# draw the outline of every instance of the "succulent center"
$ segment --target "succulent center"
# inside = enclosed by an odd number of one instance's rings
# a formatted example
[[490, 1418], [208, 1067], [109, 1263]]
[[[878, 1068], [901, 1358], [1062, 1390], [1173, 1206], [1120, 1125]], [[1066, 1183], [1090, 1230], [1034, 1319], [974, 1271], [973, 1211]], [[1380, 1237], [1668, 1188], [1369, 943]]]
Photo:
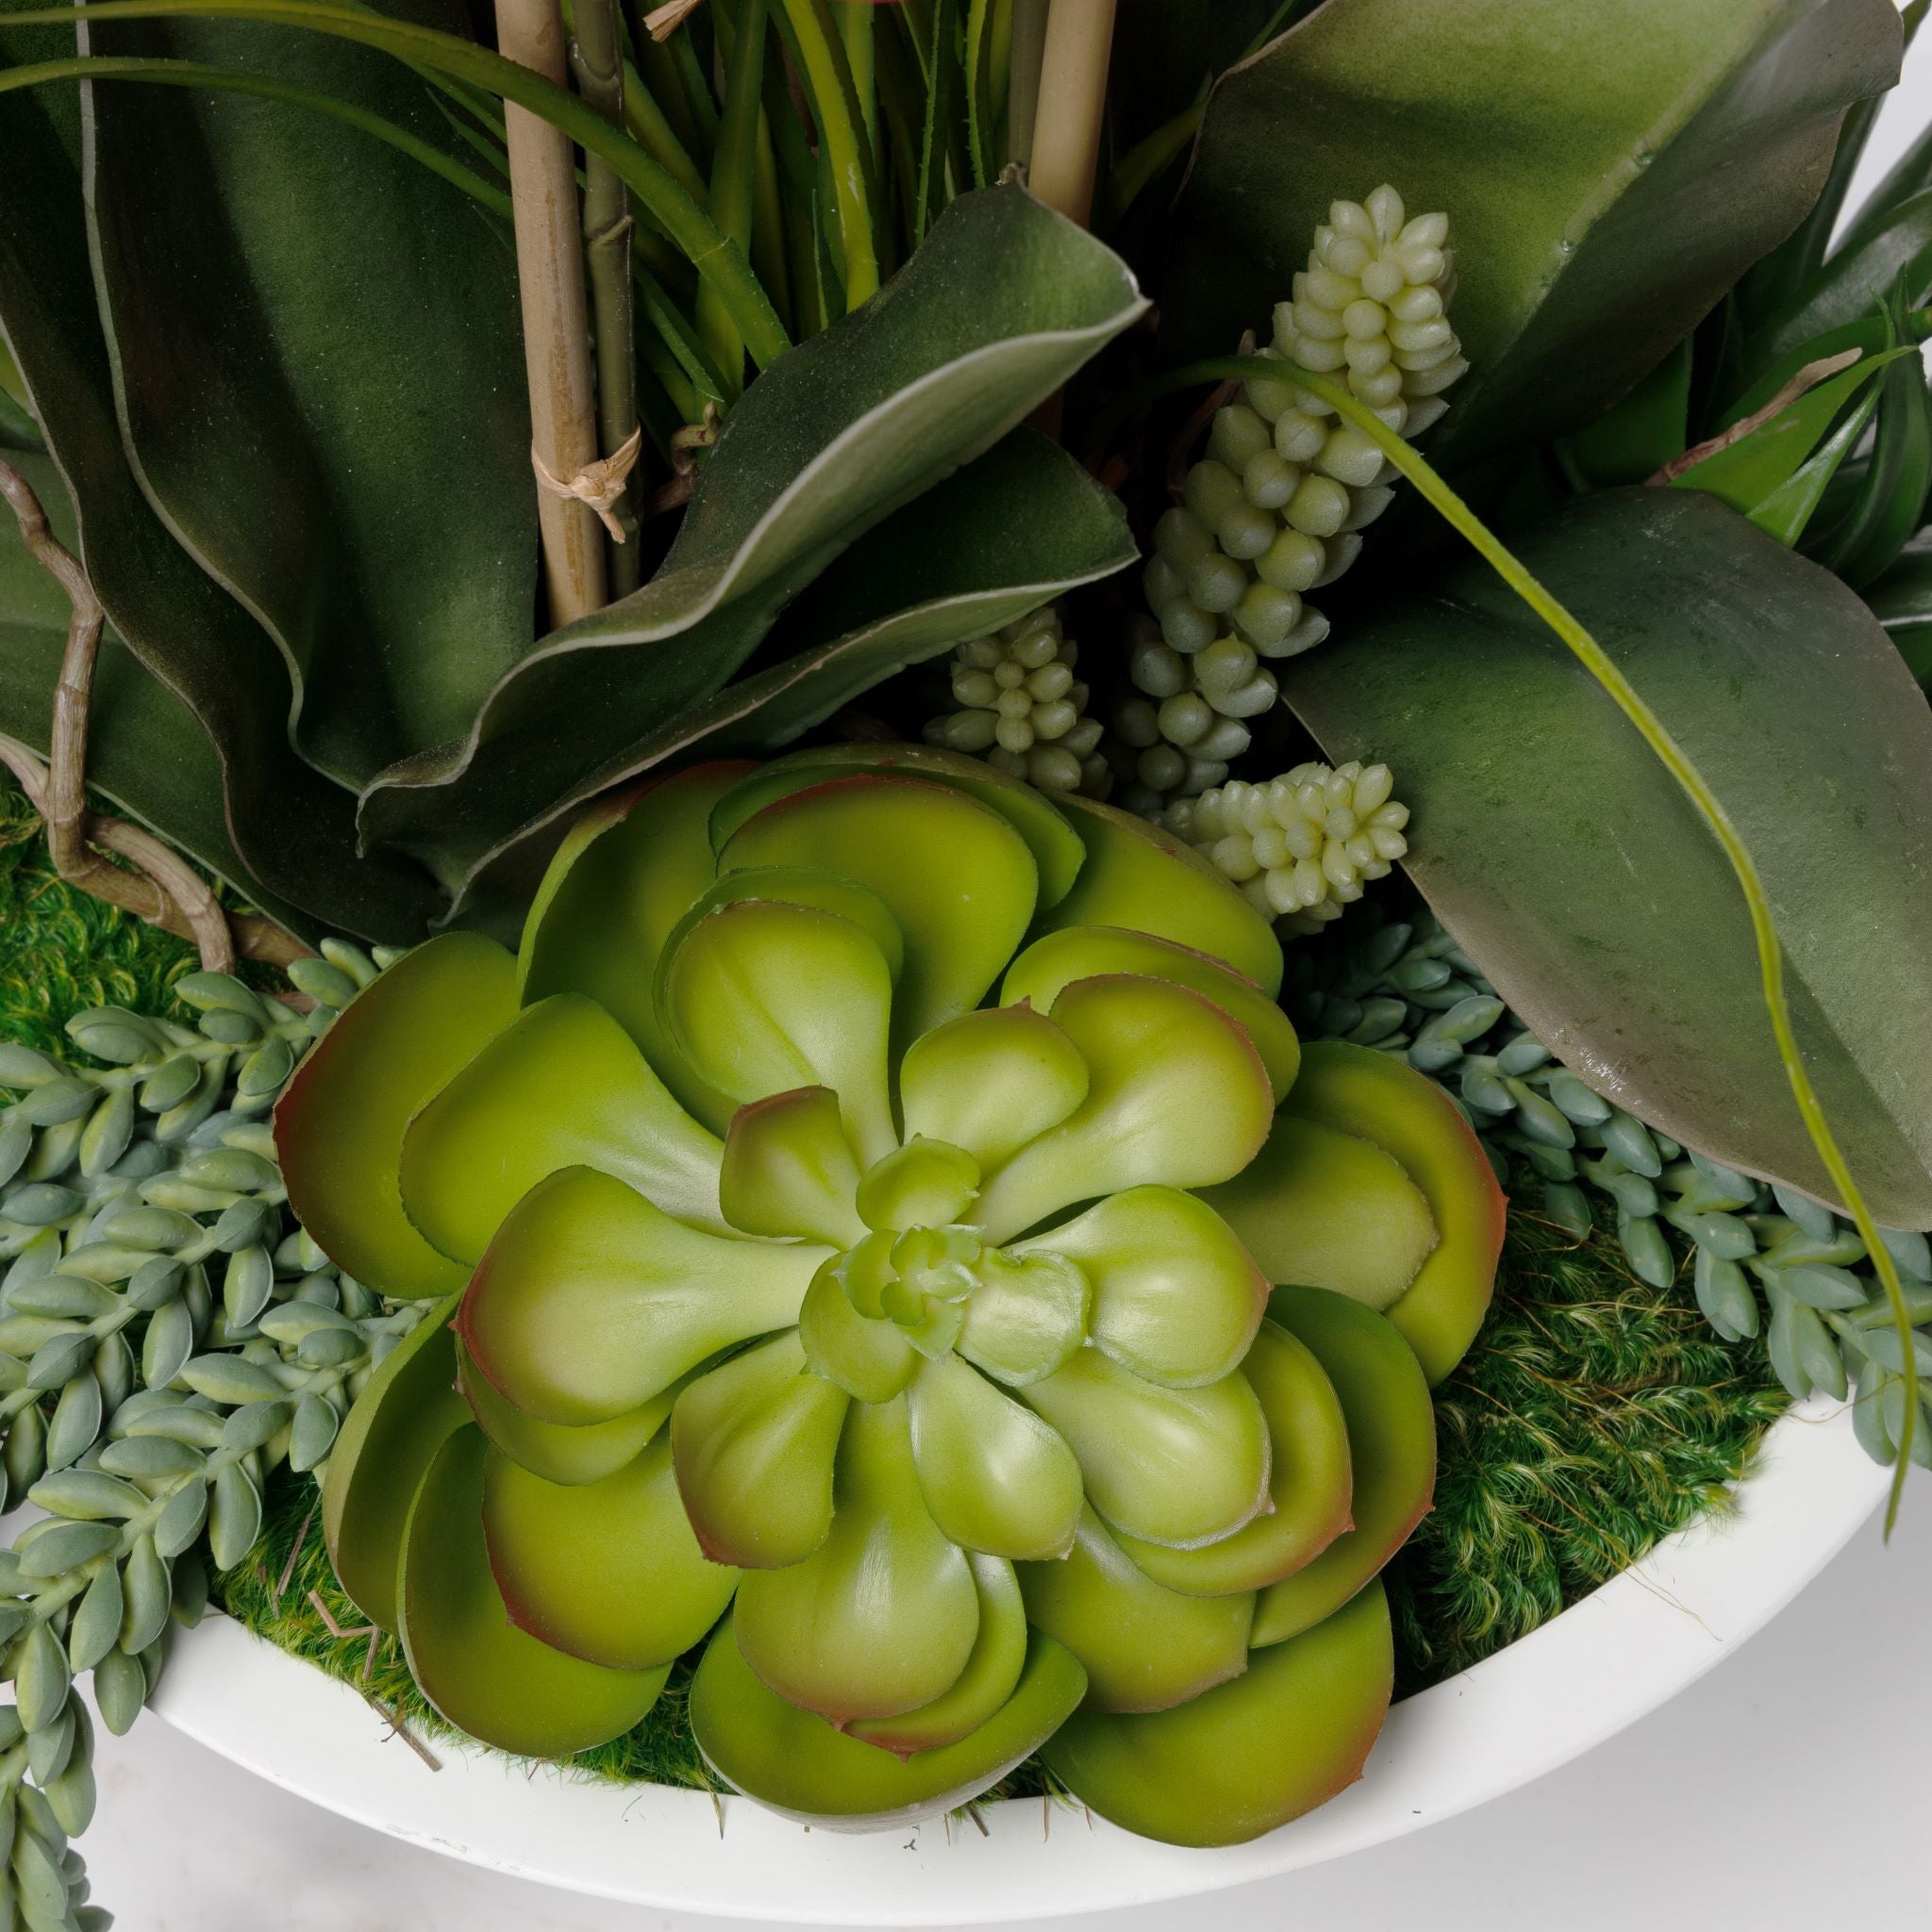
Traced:
[[1085, 1338], [1091, 1287], [1078, 1265], [1039, 1247], [1014, 1253], [986, 1242], [967, 1220], [977, 1197], [980, 1171], [972, 1155], [948, 1143], [917, 1138], [874, 1163], [859, 1181], [855, 1204], [869, 1233], [820, 1268], [801, 1314], [801, 1335], [811, 1369], [861, 1400], [887, 1401], [908, 1385], [922, 1357], [936, 1360], [956, 1350], [997, 1378], [1016, 1386], [1041, 1378], [1064, 1363]]

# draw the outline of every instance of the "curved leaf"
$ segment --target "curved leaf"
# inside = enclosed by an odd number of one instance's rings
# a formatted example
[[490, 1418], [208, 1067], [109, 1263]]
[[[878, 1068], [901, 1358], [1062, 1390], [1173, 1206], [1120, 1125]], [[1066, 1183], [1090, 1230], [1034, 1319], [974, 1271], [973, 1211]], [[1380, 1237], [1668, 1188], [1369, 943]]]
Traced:
[[[1830, 1199], [1827, 1178], [1791, 1098], [1761, 1004], [1757, 958], [1744, 908], [1719, 846], [1613, 704], [1511, 594], [1474, 564], [1450, 573], [1435, 594], [1362, 615], [1345, 646], [1312, 655], [1283, 678], [1288, 698], [1336, 758], [1370, 752], [1399, 769], [1419, 829], [1407, 863], [1423, 890], [1524, 1022], [1607, 1097], [1712, 1158]], [[1932, 956], [1932, 716], [1871, 614], [1840, 584], [1713, 501], [1691, 492], [1638, 490], [1581, 501], [1521, 543], [1524, 563], [1591, 628], [1707, 776], [1758, 865], [1785, 950], [1794, 1023], [1822, 1102], [1880, 1222], [1932, 1225], [1932, 1031], [1923, 992], [1924, 959]]]
[[1499, 446], [1583, 424], [1653, 368], [1751, 263], [1793, 229], [1823, 188], [1846, 105], [1893, 83], [1901, 32], [1890, 0], [1627, 0], [1613, 8], [1541, 0], [1330, 0], [1307, 20], [1224, 78], [1214, 92], [1177, 219], [1178, 258], [1166, 307], [1180, 353], [1225, 353], [1286, 297], [1330, 203], [1392, 181], [1415, 206], [1448, 211], [1460, 271], [1453, 316], [1474, 367], [1436, 438], [1437, 458], [1467, 462]]
[[[153, 695], [130, 673], [117, 681], [110, 644], [97, 684], [92, 770], [111, 794], [228, 877], [258, 882], [272, 912], [294, 906], [334, 929], [396, 941], [420, 937], [439, 904], [432, 881], [416, 867], [391, 855], [357, 856], [351, 799], [296, 758], [285, 731], [292, 697], [286, 665], [259, 626], [180, 549], [147, 500], [124, 451], [89, 260], [79, 172], [80, 134], [76, 95], [63, 89], [0, 97], [0, 334], [23, 372], [42, 427], [77, 510], [81, 555], [114, 629], [163, 689]], [[0, 27], [0, 56], [29, 60], [72, 52], [72, 29]], [[53, 688], [9, 657], [7, 678], [24, 681], [20, 701], [7, 709], [15, 735], [44, 743], [32, 693]], [[115, 717], [126, 707], [129, 750], [125, 776], [115, 775]], [[64, 515], [58, 490], [40, 490], [58, 525]], [[213, 833], [225, 817], [226, 863]]]
[[[289, 104], [127, 86], [85, 89], [92, 243], [127, 442], [150, 496], [190, 554], [259, 618], [288, 656], [296, 687], [292, 729], [303, 753], [338, 782], [358, 787], [392, 760], [460, 733], [491, 683], [528, 644], [536, 572], [535, 510], [511, 259], [458, 192], [403, 154]], [[443, 149], [454, 142], [419, 77], [381, 52], [273, 27], [183, 21], [82, 26], [84, 51], [178, 55], [301, 79], [376, 111]], [[467, 17], [452, 0], [410, 0], [426, 24], [460, 30]]]
[[917, 256], [873, 302], [781, 358], [746, 394], [723, 431], [663, 570], [639, 592], [542, 641], [499, 682], [461, 741], [388, 772], [370, 789], [361, 812], [365, 837], [391, 839], [455, 875], [513, 834], [641, 767], [634, 748], [671, 718], [717, 693], [762, 638], [776, 612], [862, 531], [996, 442], [1145, 308], [1122, 262], [1086, 234], [1015, 189], [992, 189], [955, 201]]

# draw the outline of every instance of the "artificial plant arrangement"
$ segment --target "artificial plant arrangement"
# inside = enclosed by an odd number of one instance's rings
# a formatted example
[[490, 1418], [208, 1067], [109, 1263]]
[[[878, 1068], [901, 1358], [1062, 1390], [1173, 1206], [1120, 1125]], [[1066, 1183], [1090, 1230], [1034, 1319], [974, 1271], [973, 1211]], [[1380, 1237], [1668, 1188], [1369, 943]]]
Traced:
[[[300, 1498], [271, 1609], [321, 1530], [334, 1583], [441, 1720], [505, 1750], [556, 1758], [675, 1722], [711, 1777], [787, 1812], [849, 1825], [923, 1816], [1038, 1774], [1133, 1830], [1208, 1845], [1267, 1831], [1357, 1774], [1395, 1665], [1381, 1574], [1428, 1509], [1444, 1391], [1490, 1307], [1504, 1211], [1701, 1313], [1718, 1338], [1793, 1396], [1837, 1395], [1897, 1476], [1930, 1451], [1932, 1091], [1928, 494], [1932, 142], [1840, 223], [1853, 167], [1927, 1], [1635, 0], [1610, 16], [1548, 0], [901, 0], [358, 6], [339, 0], [8, 1], [0, 16], [0, 477], [25, 541], [0, 549], [0, 746], [65, 881], [192, 941], [200, 970], [138, 1002], [90, 1002], [0, 1060], [0, 1382], [8, 1496], [45, 1511], [6, 1552], [5, 1898], [33, 1928], [103, 1924], [69, 1842], [93, 1808], [82, 1673], [117, 1730], [152, 1690], [167, 1623], [240, 1584]], [[1706, 1500], [1690, 1479], [1643, 1534]]]

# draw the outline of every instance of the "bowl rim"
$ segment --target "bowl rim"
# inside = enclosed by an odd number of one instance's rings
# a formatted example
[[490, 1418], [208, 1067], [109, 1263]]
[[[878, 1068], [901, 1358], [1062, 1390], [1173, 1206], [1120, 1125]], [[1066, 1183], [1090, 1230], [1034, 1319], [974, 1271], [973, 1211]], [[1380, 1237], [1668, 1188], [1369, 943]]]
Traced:
[[435, 1774], [358, 1693], [219, 1615], [177, 1641], [154, 1706], [172, 1725], [235, 1763], [341, 1816], [469, 1862], [558, 1888], [653, 1907], [802, 1924], [905, 1926], [1007, 1923], [1172, 1900], [1291, 1872], [1394, 1839], [1512, 1790], [1587, 1751], [1676, 1695], [1764, 1624], [1829, 1562], [1880, 1505], [1890, 1477], [1857, 1447], [1848, 1408], [1814, 1398], [1774, 1424], [1728, 1511], [1706, 1513], [1587, 1597], [1494, 1657], [1397, 1705], [1359, 1782], [1324, 1807], [1251, 1843], [1208, 1852], [1157, 1844], [1046, 1801], [1012, 1800], [979, 1807], [981, 1828], [947, 1819], [866, 1837], [803, 1828], [740, 1798], [667, 1788], [596, 1784], [439, 1740]]

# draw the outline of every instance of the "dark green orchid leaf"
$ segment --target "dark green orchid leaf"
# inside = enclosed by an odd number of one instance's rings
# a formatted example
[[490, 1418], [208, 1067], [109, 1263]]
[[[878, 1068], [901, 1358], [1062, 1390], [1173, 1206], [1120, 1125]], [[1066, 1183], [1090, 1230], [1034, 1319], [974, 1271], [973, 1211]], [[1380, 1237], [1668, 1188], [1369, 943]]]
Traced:
[[1041, 1748], [1046, 1764], [1086, 1806], [1112, 1823], [1168, 1843], [1206, 1847], [1248, 1841], [1321, 1805], [1357, 1780], [1386, 1715], [1392, 1689], [1393, 1647], [1388, 1605], [1380, 1585], [1373, 1585], [1339, 1614], [1293, 1641], [1257, 1653], [1246, 1674], [1172, 1709], [1143, 1716], [1079, 1712]]
[[1932, 289], [1932, 189], [1910, 197], [1890, 212], [1882, 227], [1840, 248], [1792, 304], [1748, 335], [1743, 349], [1743, 372], [1755, 380], [1766, 367], [1821, 334], [1857, 323], [1896, 284], [1911, 308], [1922, 305]]
[[[1830, 251], [1833, 235], [1882, 104], [1876, 97], [1857, 101], [1845, 115], [1824, 187], [1813, 208], [1786, 241], [1753, 267], [1739, 287], [1744, 308], [1754, 319], [1784, 308], [1808, 285]], [[1922, 187], [1932, 186], [1923, 138], [1893, 168], [1862, 205], [1840, 242], [1850, 242], [1879, 222], [1900, 201]], [[1902, 9], [1903, 43], [1908, 50], [1928, 11], [1928, 0], [1913, 0]]]
[[1749, 516], [1790, 480], [1812, 456], [1842, 412], [1891, 360], [1913, 352], [1907, 348], [1863, 358], [1856, 365], [1811, 389], [1750, 433], [1672, 476], [1671, 487], [1702, 491]]
[[956, 200], [915, 257], [874, 301], [781, 358], [732, 411], [662, 572], [638, 593], [543, 641], [503, 677], [460, 741], [385, 774], [364, 800], [364, 834], [395, 841], [457, 877], [502, 841], [641, 767], [637, 747], [682, 711], [717, 694], [764, 635], [775, 614], [864, 529], [995, 443], [1145, 307], [1122, 263], [1091, 238], [1015, 189], [993, 189]]
[[[90, 786], [119, 810], [153, 827], [221, 878], [250, 892], [278, 916], [301, 923], [299, 914], [260, 891], [234, 848], [222, 811], [222, 772], [212, 747], [191, 713], [109, 634], [103, 641], [92, 685], [87, 771]], [[56, 581], [25, 550], [8, 513], [0, 524], [0, 730], [45, 757], [49, 748], [56, 687], [65, 647], [71, 606]], [[8, 457], [44, 507], [56, 536], [72, 550], [78, 541], [66, 491], [51, 458], [17, 451]]]
[[1582, 482], [1592, 488], [1641, 483], [1686, 448], [1688, 442], [1694, 341], [1689, 336], [1611, 408], [1561, 441], [1561, 454]]
[[[97, 680], [92, 769], [115, 798], [282, 916], [375, 939], [417, 939], [441, 903], [431, 880], [414, 865], [383, 854], [358, 858], [351, 799], [297, 758], [287, 738], [291, 691], [287, 666], [261, 627], [182, 551], [150, 504], [124, 451], [89, 258], [81, 189], [78, 95], [65, 89], [0, 96], [0, 145], [8, 158], [0, 194], [0, 331], [22, 371], [48, 444], [74, 495], [83, 558], [113, 628], [162, 689], [151, 694], [135, 675], [117, 673], [110, 644]], [[52, 679], [9, 655], [7, 729], [42, 746]], [[25, 62], [73, 53], [72, 29], [6, 27], [0, 14], [0, 58]], [[39, 490], [58, 526], [68, 518], [58, 489]]]
[[1823, 188], [1845, 107], [1893, 83], [1901, 31], [1891, 0], [1627, 0], [1613, 9], [1544, 0], [1332, 0], [1216, 86], [1177, 215], [1178, 258], [1163, 307], [1176, 354], [1224, 354], [1285, 299], [1331, 202], [1391, 181], [1414, 206], [1449, 212], [1459, 274], [1453, 316], [1473, 365], [1433, 442], [1438, 460], [1470, 461], [1500, 446], [1586, 423], [1660, 362], [1747, 266], [1793, 229]]
[[890, 1750], [842, 1734], [816, 1714], [799, 1709], [766, 1688], [745, 1663], [729, 1622], [709, 1643], [691, 1690], [691, 1718], [697, 1741], [708, 1763], [729, 1784], [774, 1809], [816, 1825], [872, 1830], [911, 1824], [968, 1802], [1015, 1768], [1074, 1711], [1087, 1689], [1085, 1674], [1066, 1649], [1037, 1630], [1029, 1633], [1024, 1662], [1013, 1693], [991, 1719], [958, 1740], [901, 1758]]
[[1887, 631], [1912, 674], [1923, 686], [1932, 685], [1932, 530], [1921, 531], [1907, 545], [1890, 568], [1864, 592], [1865, 600]]
[[[1932, 485], [1932, 393], [1919, 349], [1914, 344], [1893, 351], [1881, 381], [1872, 450], [1861, 488], [1841, 518], [1807, 544], [1808, 555], [1857, 589], [1882, 575], [1921, 524], [1928, 490]], [[1888, 319], [1896, 331], [1904, 323], [1903, 297], [1896, 288], [1887, 302]]]
[[[1283, 680], [1289, 698], [1335, 758], [1372, 754], [1400, 770], [1418, 830], [1407, 863], [1427, 896], [1525, 1024], [1615, 1103], [1711, 1158], [1828, 1200], [1832, 1191], [1788, 1087], [1762, 1002], [1757, 954], [1741, 896], [1721, 850], [1665, 770], [1591, 676], [1482, 566], [1454, 570], [1433, 594], [1362, 614], [1346, 642], [1297, 663]], [[1783, 945], [1795, 1029], [1826, 1114], [1878, 1221], [1897, 1227], [1932, 1225], [1932, 1031], [1925, 1023], [1922, 963], [1932, 952], [1932, 716], [1870, 612], [1834, 578], [1694, 491], [1634, 491], [1582, 501], [1523, 541], [1518, 555], [1617, 660], [1709, 782], [1760, 871]]]
[[[458, 192], [396, 150], [288, 104], [111, 85], [87, 91], [90, 217], [105, 320], [130, 449], [151, 497], [191, 556], [258, 617], [287, 655], [295, 683], [294, 740], [308, 758], [341, 784], [358, 787], [389, 763], [463, 731], [494, 679], [528, 646], [536, 578], [535, 508], [512, 262]], [[418, 76], [389, 56], [330, 38], [231, 23], [175, 21], [83, 27], [83, 52], [179, 56], [301, 80], [373, 110], [454, 156], [460, 152]], [[467, 33], [468, 15], [456, 0], [409, 0], [396, 10], [423, 25]]]

